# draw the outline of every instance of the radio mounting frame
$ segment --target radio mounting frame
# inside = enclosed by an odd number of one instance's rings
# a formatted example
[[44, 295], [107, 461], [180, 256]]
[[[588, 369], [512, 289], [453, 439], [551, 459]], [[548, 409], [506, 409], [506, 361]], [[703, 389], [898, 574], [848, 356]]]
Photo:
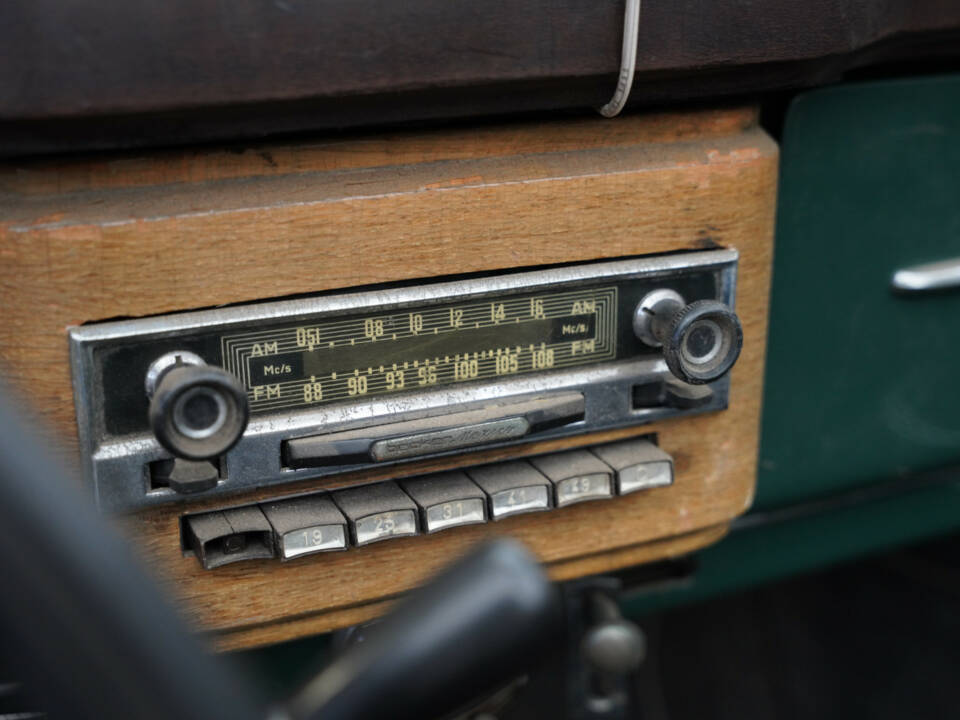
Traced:
[[[294, 468], [285, 463], [282, 450], [287, 440], [421, 421], [442, 427], [444, 417], [484, 411], [493, 418], [511, 418], [511, 404], [548, 398], [556, 394], [583, 394], [582, 418], [556, 426], [422, 454], [415, 459], [450, 456], [466, 448], [481, 450], [647, 423], [669, 417], [724, 409], [728, 403], [729, 375], [711, 383], [704, 401], [686, 406], [635, 406], [635, 388], [662, 381], [669, 373], [663, 357], [654, 353], [578, 366], [436, 387], [428, 390], [356, 398], [309, 408], [296, 408], [254, 415], [237, 445], [217, 460], [220, 477], [214, 488], [192, 495], [179, 495], [171, 489], [151, 486], [149, 466], [170, 456], [147, 429], [118, 433], [107, 431], [109, 410], [104, 398], [108, 382], [144, 383], [135, 371], [125, 378], [103, 372], [105, 351], [148, 341], [168, 341], [203, 333], [223, 335], [249, 328], [449, 303], [598, 285], [607, 282], [634, 282], [669, 287], [686, 276], [711, 273], [716, 280], [711, 298], [734, 308], [738, 257], [736, 249], [715, 249], [648, 256], [437, 282], [426, 280], [420, 285], [330, 294], [78, 326], [69, 329], [70, 354], [83, 475], [103, 512], [127, 512], [164, 504], [220, 496], [373, 467], [381, 468], [414, 459], [387, 455], [383, 460]], [[633, 309], [621, 306], [615, 311], [621, 315]]]

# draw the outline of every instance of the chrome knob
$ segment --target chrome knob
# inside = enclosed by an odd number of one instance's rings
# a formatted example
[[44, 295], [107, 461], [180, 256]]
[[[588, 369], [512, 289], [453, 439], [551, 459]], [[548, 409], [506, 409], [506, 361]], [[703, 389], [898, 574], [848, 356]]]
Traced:
[[667, 289], [658, 289], [647, 294], [636, 308], [633, 323], [635, 333], [640, 340], [652, 347], [662, 347], [665, 361], [672, 374], [686, 383], [695, 384], [708, 383], [725, 375], [736, 362], [742, 347], [742, 327], [735, 311], [717, 300], [700, 300], [687, 304], [677, 292]]
[[151, 398], [149, 417], [152, 430], [160, 444], [176, 457], [191, 460], [203, 460], [217, 457], [232, 448], [244, 433], [249, 417], [249, 406], [244, 388], [235, 376], [219, 368], [205, 365], [202, 360], [189, 353], [173, 353], [174, 361], [169, 363], [167, 355], [157, 360], [148, 372], [147, 387]]

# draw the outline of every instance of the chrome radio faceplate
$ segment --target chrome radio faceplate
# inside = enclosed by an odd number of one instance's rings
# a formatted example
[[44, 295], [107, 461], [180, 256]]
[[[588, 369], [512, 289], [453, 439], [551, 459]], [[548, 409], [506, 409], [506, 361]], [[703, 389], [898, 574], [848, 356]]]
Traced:
[[730, 381], [723, 374], [736, 357], [741, 339], [707, 303], [725, 309], [732, 318], [738, 252], [725, 249], [680, 253], [264, 303], [81, 326], [70, 329], [71, 362], [84, 471], [102, 510], [117, 511], [234, 492], [421, 458], [643, 423], [676, 414], [724, 409]]

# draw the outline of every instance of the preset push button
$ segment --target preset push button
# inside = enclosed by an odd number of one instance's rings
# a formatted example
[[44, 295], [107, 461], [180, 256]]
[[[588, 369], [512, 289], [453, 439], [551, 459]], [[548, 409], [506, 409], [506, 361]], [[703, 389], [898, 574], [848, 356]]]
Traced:
[[347, 520], [328, 495], [326, 495], [313, 495], [261, 504], [261, 508], [273, 528], [278, 552], [283, 561], [304, 555], [328, 551], [344, 550], [347, 546]]
[[402, 487], [420, 508], [421, 525], [425, 532], [430, 533], [456, 526], [481, 523], [486, 522], [486, 494], [462, 472], [455, 471], [402, 481]]
[[622, 495], [641, 490], [671, 485], [673, 481], [673, 461], [671, 456], [649, 441], [640, 439], [633, 439], [592, 448], [593, 453], [616, 471], [617, 493]]
[[554, 483], [557, 508], [585, 501], [609, 498], [613, 495], [613, 469], [586, 450], [570, 451], [532, 458], [531, 463]]
[[466, 470], [469, 477], [486, 492], [490, 499], [490, 516], [495, 520], [518, 514], [546, 510], [551, 506], [551, 485], [549, 480], [528, 462], [522, 461], [514, 461], [481, 466]]
[[347, 517], [353, 541], [358, 546], [396, 537], [410, 536], [418, 534], [417, 507], [413, 500], [400, 489], [396, 482], [391, 481], [337, 491], [333, 493], [334, 501]]

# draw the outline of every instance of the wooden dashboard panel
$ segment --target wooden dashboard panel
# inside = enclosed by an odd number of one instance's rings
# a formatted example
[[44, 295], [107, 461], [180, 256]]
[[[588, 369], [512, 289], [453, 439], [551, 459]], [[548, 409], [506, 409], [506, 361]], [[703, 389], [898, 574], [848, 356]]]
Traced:
[[[777, 149], [749, 108], [685, 113], [344, 138], [320, 143], [27, 163], [0, 167], [0, 371], [45, 420], [70, 463], [77, 447], [66, 337], [67, 326], [111, 318], [134, 317], [385, 282], [720, 246], [741, 251], [736, 306], [744, 327], [744, 349], [732, 375], [730, 409], [712, 414], [423, 462], [252, 492], [226, 501], [201, 500], [139, 512], [118, 521], [200, 630], [210, 632], [222, 648], [264, 644], [365, 620], [482, 537], [507, 533], [522, 540], [547, 564], [554, 578], [577, 577], [687, 552], [719, 538], [730, 520], [751, 502], [754, 480], [776, 187]], [[228, 505], [576, 446], [650, 433], [675, 458], [676, 482], [670, 487], [432, 535], [394, 540], [342, 553], [314, 555], [283, 564], [247, 562], [207, 572], [180, 551], [178, 521], [183, 511]]]

